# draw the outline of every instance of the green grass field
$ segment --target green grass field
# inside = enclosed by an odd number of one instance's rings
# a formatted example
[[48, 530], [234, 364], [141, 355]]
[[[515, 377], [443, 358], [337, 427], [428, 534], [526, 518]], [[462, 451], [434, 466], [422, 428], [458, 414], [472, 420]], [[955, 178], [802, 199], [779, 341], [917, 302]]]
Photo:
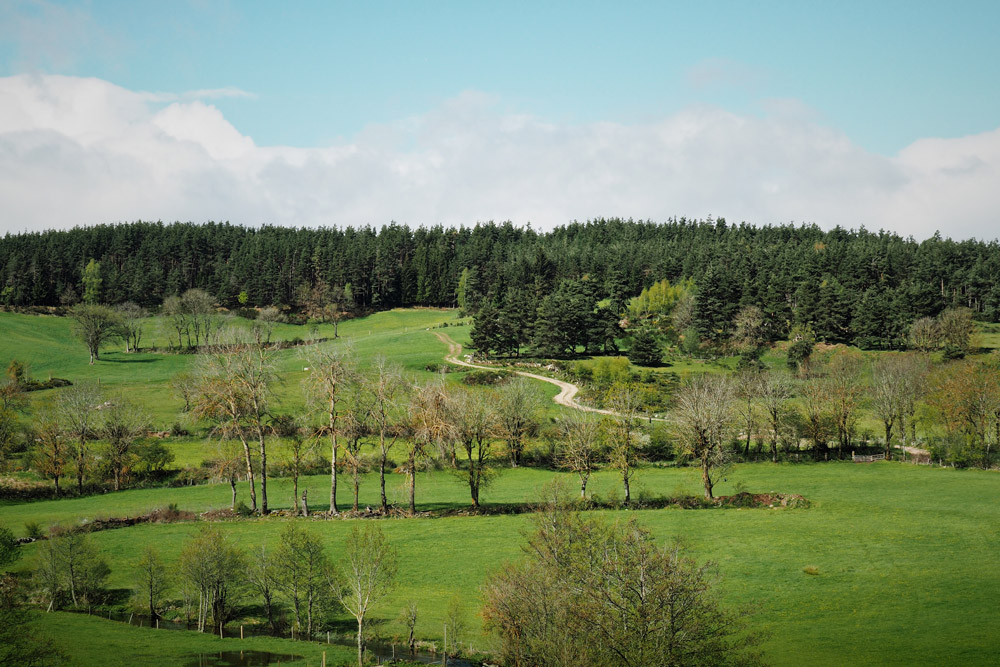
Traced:
[[[894, 463], [866, 465], [833, 464], [739, 465], [719, 491], [730, 494], [738, 481], [751, 490], [801, 493], [814, 502], [810, 509], [702, 510], [655, 510], [605, 513], [620, 521], [632, 515], [661, 541], [682, 537], [698, 560], [715, 560], [723, 577], [720, 586], [728, 602], [758, 606], [753, 624], [771, 634], [765, 646], [767, 659], [775, 665], [910, 664], [992, 664], [1000, 612], [994, 597], [1000, 586], [1000, 570], [994, 566], [1000, 547], [1000, 508], [996, 502], [1000, 480], [995, 473], [941, 469]], [[383, 525], [400, 554], [399, 588], [378, 610], [390, 633], [402, 630], [394, 620], [406, 600], [416, 599], [421, 608], [418, 635], [439, 638], [446, 606], [455, 593], [468, 602], [469, 642], [480, 647], [489, 643], [478, 631], [478, 588], [488, 574], [519, 553], [520, 535], [530, 523], [525, 515], [384, 520]], [[227, 486], [134, 491], [90, 498], [0, 506], [0, 521], [20, 531], [24, 521], [73, 523], [85, 518], [136, 513], [175, 501], [182, 509], [199, 510], [228, 504]], [[185, 540], [198, 529], [198, 522], [139, 526], [91, 535], [113, 565], [112, 587], [132, 586], [131, 567], [145, 544], [155, 543], [169, 562], [176, 558]], [[506, 473], [485, 496], [486, 503], [530, 499], [555, 472], [521, 469]], [[467, 492], [460, 481], [444, 471], [418, 477], [418, 500], [424, 508], [465, 505]], [[650, 468], [640, 474], [637, 486], [655, 494], [698, 493], [698, 481], [694, 470]], [[223, 524], [227, 533], [241, 545], [274, 544], [287, 519], [269, 518]], [[351, 522], [315, 520], [302, 523], [321, 536], [336, 559]], [[321, 502], [328, 480], [315, 476], [306, 481], [314, 504]], [[609, 472], [592, 481], [594, 491], [605, 495], [618, 484]], [[362, 503], [377, 503], [377, 482], [371, 475], [364, 480]], [[287, 490], [287, 482], [273, 484], [275, 505]], [[398, 497], [403, 480], [393, 477], [390, 493]], [[34, 547], [28, 545], [25, 556], [30, 563]], [[804, 573], [805, 567], [816, 567], [818, 575]]]
[[[770, 634], [764, 647], [767, 661], [774, 665], [913, 664], [994, 664], [999, 627], [1000, 479], [996, 472], [960, 471], [895, 463], [738, 465], [716, 492], [725, 495], [741, 489], [803, 494], [814, 504], [808, 509], [606, 511], [614, 521], [634, 517], [664, 543], [680, 536], [697, 559], [718, 562], [724, 598], [733, 605], [755, 605], [754, 626]], [[465, 641], [479, 648], [490, 645], [478, 619], [479, 587], [505, 560], [517, 558], [529, 518], [525, 515], [392, 519], [382, 523], [400, 555], [399, 587], [376, 611], [388, 635], [402, 631], [397, 616], [406, 600], [418, 600], [418, 637], [439, 640], [448, 602], [457, 594], [464, 602], [469, 631]], [[73, 339], [69, 319], [0, 313], [0, 363], [26, 361], [34, 378], [63, 377], [76, 381], [100, 379], [102, 386], [126, 392], [150, 408], [157, 429], [182, 420], [181, 403], [168, 386], [170, 378], [196, 364], [195, 355], [103, 353], [101, 361], [91, 368], [84, 346]], [[77, 664], [142, 664], [155, 658], [171, 665], [203, 650], [214, 652], [220, 640], [181, 632], [157, 633], [71, 614], [50, 614], [35, 620]], [[134, 516], [173, 503], [194, 513], [230, 506], [229, 485], [131, 490], [90, 497], [26, 503], [0, 502], [0, 522], [21, 536], [27, 522], [68, 525], [104, 517]], [[343, 323], [339, 332], [363, 364], [382, 353], [401, 364], [416, 382], [430, 380], [426, 365], [440, 362], [447, 348], [427, 328], [458, 320], [455, 311], [397, 310]], [[140, 525], [91, 535], [112, 566], [111, 587], [134, 586], [133, 565], [145, 544], [156, 544], [169, 564], [174, 561], [199, 522]], [[467, 486], [447, 470], [420, 474], [417, 480], [418, 509], [460, 508], [469, 504]], [[507, 471], [483, 495], [485, 504], [529, 501], [556, 472], [523, 468]], [[651, 467], [639, 472], [632, 494], [700, 494], [696, 470]], [[306, 363], [299, 348], [278, 352], [280, 412], [298, 412], [303, 404], [301, 381]], [[226, 523], [222, 528], [240, 545], [275, 544], [287, 519], [272, 517]], [[215, 455], [215, 444], [197, 436], [165, 440], [175, 453], [177, 466], [193, 466]], [[339, 558], [351, 520], [297, 520], [322, 537], [333, 559]], [[328, 505], [329, 478], [321, 474], [300, 480], [315, 509]], [[316, 664], [321, 647], [270, 640], [278, 643], [262, 650], [305, 656], [303, 664]], [[291, 506], [291, 481], [273, 478], [268, 484], [271, 508]], [[619, 482], [611, 472], [599, 473], [588, 489], [606, 498], [618, 494]], [[377, 476], [369, 474], [363, 478], [361, 504], [378, 505]], [[404, 476], [392, 474], [387, 485], [391, 502], [405, 503]], [[563, 410], [550, 402], [557, 388], [539, 382], [538, 391], [553, 417]], [[306, 327], [279, 325], [276, 338], [306, 337]], [[469, 326], [450, 326], [440, 330], [467, 346]], [[32, 411], [40, 410], [55, 391], [32, 394]], [[29, 567], [38, 547], [27, 545], [19, 567]], [[346, 475], [338, 496], [343, 508], [351, 501]], [[764, 358], [771, 366], [784, 363], [779, 354]], [[684, 373], [709, 365], [685, 362]], [[449, 373], [448, 382], [460, 382], [461, 373]], [[151, 332], [146, 343], [164, 344]], [[333, 333], [321, 326], [319, 336]]]

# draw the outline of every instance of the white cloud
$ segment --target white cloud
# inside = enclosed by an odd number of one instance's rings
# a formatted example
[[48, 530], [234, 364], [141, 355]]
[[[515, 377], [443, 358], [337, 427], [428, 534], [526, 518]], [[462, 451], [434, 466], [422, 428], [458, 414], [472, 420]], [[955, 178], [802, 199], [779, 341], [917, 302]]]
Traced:
[[815, 221], [824, 226], [883, 228], [923, 239], [938, 229], [953, 237], [995, 237], [994, 212], [1000, 209], [1000, 130], [972, 137], [920, 140], [891, 158], [866, 152], [791, 101], [783, 101], [763, 117], [742, 116], [714, 108], [694, 108], [645, 124], [598, 123], [583, 125], [552, 124], [534, 117], [496, 113], [496, 99], [477, 93], [466, 93], [421, 116], [369, 127], [344, 144], [318, 148], [262, 147], [233, 127], [205, 96], [155, 99], [100, 80], [54, 76], [19, 76], [0, 79], [0, 232], [140, 219], [227, 220], [248, 224], [321, 225], [385, 224], [391, 220], [413, 224], [468, 224], [493, 218], [546, 228], [572, 220], [613, 215], [658, 220], [677, 214], [700, 218], [710, 214], [757, 224]]

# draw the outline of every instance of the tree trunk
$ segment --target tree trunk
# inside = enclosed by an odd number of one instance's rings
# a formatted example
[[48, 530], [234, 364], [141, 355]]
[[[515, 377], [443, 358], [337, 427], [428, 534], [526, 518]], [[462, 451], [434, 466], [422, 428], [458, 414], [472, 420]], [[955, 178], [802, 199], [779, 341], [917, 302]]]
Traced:
[[380, 461], [380, 482], [381, 504], [383, 515], [388, 513], [386, 492], [385, 489], [385, 474], [386, 456], [384, 448]]
[[627, 473], [623, 473], [623, 481], [625, 493], [624, 505], [627, 506], [630, 504], [630, 481]]
[[331, 426], [332, 430], [331, 462], [331, 483], [330, 506], [330, 512], [335, 514], [339, 513], [336, 496], [337, 492], [337, 477], [338, 449], [336, 435], [335, 426]]
[[891, 454], [890, 449], [891, 443], [892, 423], [888, 422], [884, 422], [885, 432], [885, 456], [886, 460], [890, 460]]
[[60, 478], [57, 474], [54, 478], [54, 489], [55, 497], [58, 498], [60, 497], [60, 491], [59, 480]]
[[352, 472], [353, 482], [353, 511], [357, 512], [359, 508], [359, 473], [356, 464]]
[[258, 435], [261, 466], [261, 515], [265, 515], [269, 512], [268, 507], [266, 483], [267, 482], [266, 461], [266, 449], [265, 438], [261, 426], [258, 424]]
[[235, 513], [236, 507], [237, 497], [237, 493], [236, 476], [230, 476], [230, 482], [232, 494], [232, 503], [231, 508]]
[[298, 466], [296, 465], [292, 478], [293, 484], [293, 510], [295, 515], [298, 515], [300, 510], [298, 499]]
[[357, 644], [358, 667], [364, 667], [363, 660], [363, 619], [358, 619]]
[[711, 500], [714, 498], [713, 493], [713, 483], [709, 471], [708, 459], [707, 456], [702, 459], [702, 477], [705, 493], [705, 500]]
[[410, 479], [409, 482], [409, 498], [410, 514], [415, 515], [415, 454], [413, 450], [411, 450], [408, 466]]
[[581, 499], [585, 500], [586, 496], [585, 495], [585, 491], [587, 483], [587, 479], [585, 477], [581, 476]]
[[249, 491], [251, 503], [251, 510], [255, 512], [257, 511], [257, 505], [254, 474], [252, 466], [252, 460], [249, 445], [246, 439], [241, 437], [245, 455], [245, 461], [247, 469], [247, 476], [249, 487]]

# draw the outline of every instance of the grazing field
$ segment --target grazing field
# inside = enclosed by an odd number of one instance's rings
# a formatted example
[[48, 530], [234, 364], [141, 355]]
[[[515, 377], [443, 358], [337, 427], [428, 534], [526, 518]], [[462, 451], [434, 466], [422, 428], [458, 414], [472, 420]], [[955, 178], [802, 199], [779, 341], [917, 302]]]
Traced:
[[[812, 501], [810, 509], [653, 510], [606, 512], [617, 521], [633, 517], [663, 542], [681, 537], [697, 559], [718, 562], [724, 598], [734, 604], [756, 606], [753, 624], [771, 635], [764, 646], [767, 660], [775, 665], [828, 664], [992, 664], [1000, 613], [994, 598], [1000, 587], [1000, 570], [993, 566], [1000, 547], [1000, 477], [990, 472], [953, 470], [892, 463], [865, 465], [833, 463], [789, 465], [738, 465], [718, 492], [732, 493], [737, 483], [751, 490], [800, 493]], [[448, 602], [457, 594], [465, 601], [469, 643], [480, 648], [490, 641], [481, 635], [477, 614], [479, 585], [507, 559], [519, 557], [520, 535], [530, 523], [528, 515], [385, 519], [381, 523], [400, 554], [399, 587], [375, 614], [386, 622], [383, 636], [403, 632], [397, 614], [408, 599], [419, 601], [418, 636], [439, 639]], [[130, 491], [89, 498], [2, 505], [0, 522], [20, 531], [25, 521], [72, 523], [88, 517], [129, 515], [173, 503], [188, 511], [227, 506], [229, 487], [220, 486]], [[198, 530], [198, 521], [104, 531], [91, 535], [113, 566], [112, 587], [133, 586], [131, 567], [145, 544], [156, 544], [168, 562], [174, 562], [185, 540]], [[507, 471], [484, 496], [486, 503], [518, 501], [533, 497], [543, 483], [558, 473], [533, 468]], [[418, 476], [418, 509], [464, 506], [468, 495], [460, 480], [443, 471]], [[699, 493], [698, 479], [693, 469], [651, 468], [640, 473], [638, 487], [652, 494]], [[275, 517], [226, 523], [223, 530], [242, 546], [274, 544], [287, 519]], [[333, 558], [339, 557], [351, 520], [298, 520], [323, 538]], [[592, 482], [594, 492], [605, 497], [617, 486], [615, 477], [605, 471]], [[321, 502], [328, 479], [313, 476], [306, 481], [313, 504]], [[361, 503], [377, 502], [377, 479], [365, 478]], [[272, 494], [280, 506], [288, 483], [274, 482]], [[79, 632], [78, 642], [90, 642], [89, 633], [72, 624], [67, 632]], [[400, 494], [401, 476], [391, 482], [391, 493]], [[25, 561], [30, 563], [35, 546], [28, 545]]]
[[[1000, 476], [994, 471], [945, 469], [894, 463], [738, 464], [715, 490], [720, 496], [742, 491], [800, 493], [813, 503], [806, 509], [605, 510], [601, 513], [618, 522], [634, 518], [664, 544], [680, 538], [695, 558], [717, 562], [722, 595], [728, 603], [753, 608], [752, 626], [766, 633], [765, 660], [774, 665], [910, 664], [994, 664], [999, 618], [1000, 569], [995, 566], [1000, 547]], [[461, 476], [439, 468], [417, 476], [417, 511], [449, 516], [379, 519], [400, 556], [398, 586], [375, 611], [380, 637], [403, 635], [399, 613], [410, 599], [418, 603], [417, 637], [439, 642], [448, 606], [460, 599], [467, 629], [462, 643], [488, 649], [493, 640], [481, 631], [479, 590], [484, 580], [507, 560], [518, 558], [530, 514], [465, 515], [470, 493]], [[93, 367], [66, 318], [0, 313], [0, 362], [24, 360], [35, 378], [62, 377], [75, 381], [99, 380], [106, 389], [124, 391], [152, 412], [154, 429], [166, 429], [176, 422], [191, 427], [194, 435], [163, 440], [175, 455], [174, 467], [194, 467], [216, 455], [217, 445], [186, 420], [169, 380], [198, 364], [196, 354], [105, 352]], [[317, 664], [322, 647], [279, 640], [224, 640], [182, 632], [149, 631], [76, 614], [36, 615], [35, 626], [78, 664], [140, 664], [156, 658], [169, 663], [220, 650], [260, 650], [303, 657], [301, 664]], [[72, 526], [102, 518], [136, 516], [171, 505], [193, 514], [230, 507], [230, 486], [212, 484], [174, 488], [153, 488], [34, 502], [0, 501], [0, 523], [23, 536], [29, 524]], [[415, 383], [431, 380], [447, 349], [433, 329], [446, 323], [445, 334], [468, 347], [470, 326], [459, 321], [455, 310], [392, 310], [340, 324], [341, 343], [349, 343], [362, 366], [381, 353], [401, 365]], [[154, 545], [170, 566], [204, 521], [138, 525], [92, 533], [92, 539], [111, 566], [110, 587], [128, 590], [136, 585], [135, 565], [145, 545]], [[345, 539], [356, 519], [293, 519], [279, 512], [275, 516], [222, 522], [224, 533], [242, 547], [275, 546], [286, 523], [295, 520], [321, 538], [334, 561], [342, 557]], [[483, 494], [484, 506], [532, 501], [552, 477], [563, 477], [570, 489], [579, 489], [575, 476], [527, 467], [505, 471]], [[633, 498], [701, 494], [701, 481], [695, 468], [647, 466], [632, 483]], [[305, 405], [300, 382], [306, 373], [308, 346], [276, 351], [278, 413], [299, 414]], [[327, 509], [329, 476], [316, 474], [299, 480], [313, 510]], [[605, 469], [592, 478], [587, 492], [610, 502], [621, 496], [619, 477]], [[270, 508], [283, 511], [293, 504], [290, 479], [269, 478]], [[333, 327], [276, 326], [276, 340], [331, 336]], [[715, 364], [686, 361], [658, 372], [724, 371], [736, 362], [729, 357]], [[360, 506], [379, 505], [377, 474], [362, 477]], [[406, 505], [406, 476], [390, 474], [387, 486], [390, 503]], [[568, 410], [552, 403], [557, 387], [536, 383], [548, 420]], [[29, 418], [42, 411], [57, 390], [32, 393]], [[342, 509], [350, 506], [351, 490], [347, 474], [342, 475], [338, 497]], [[17, 568], [30, 568], [40, 547], [29, 543]], [[167, 345], [154, 319], [144, 344]], [[328, 655], [330, 665], [349, 661], [352, 653], [333, 647]], [[783, 365], [783, 355], [770, 351], [763, 360], [772, 368]], [[335, 628], [350, 629], [346, 615], [332, 616]], [[270, 461], [282, 459], [282, 445], [275, 439]], [[256, 601], [249, 600], [244, 622], [253, 622]], [[462, 372], [445, 374], [448, 383], [461, 382]], [[984, 345], [993, 346], [993, 330], [984, 332]], [[389, 457], [401, 463], [404, 454], [398, 448]], [[246, 484], [239, 484], [239, 500], [247, 499]]]

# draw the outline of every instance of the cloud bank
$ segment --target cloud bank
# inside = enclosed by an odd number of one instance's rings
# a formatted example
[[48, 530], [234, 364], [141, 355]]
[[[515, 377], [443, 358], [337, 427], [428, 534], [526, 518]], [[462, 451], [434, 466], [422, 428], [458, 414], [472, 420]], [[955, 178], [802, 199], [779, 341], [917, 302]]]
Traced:
[[497, 113], [495, 99], [468, 92], [421, 116], [370, 127], [340, 144], [314, 148], [260, 146], [237, 130], [210, 101], [221, 95], [249, 95], [231, 88], [170, 95], [131, 91], [95, 78], [22, 75], [0, 79], [0, 232], [12, 232], [134, 220], [227, 220], [252, 225], [382, 225], [392, 220], [413, 225], [460, 224], [507, 219], [539, 229], [605, 215], [661, 220], [671, 216], [719, 216], [759, 224], [814, 221], [824, 227], [884, 229], [924, 239], [936, 230], [953, 238], [996, 238], [1000, 191], [1000, 130], [956, 139], [921, 139], [891, 158], [864, 151], [836, 129], [823, 126], [793, 101], [775, 101], [763, 117], [740, 116], [717, 108], [694, 108], [643, 124], [552, 124], [536, 117]]

